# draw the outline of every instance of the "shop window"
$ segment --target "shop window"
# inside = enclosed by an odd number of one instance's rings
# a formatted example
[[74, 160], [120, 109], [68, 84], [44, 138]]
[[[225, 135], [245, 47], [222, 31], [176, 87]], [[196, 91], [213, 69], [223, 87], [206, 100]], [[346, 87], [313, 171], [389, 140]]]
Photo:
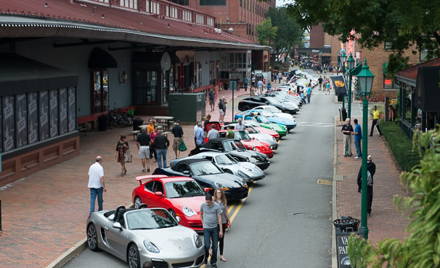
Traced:
[[200, 5], [219, 5], [223, 6], [226, 5], [226, 0], [200, 0]]
[[55, 137], [59, 135], [59, 127], [58, 122], [59, 124], [58, 104], [58, 90], [51, 90], [49, 93], [49, 118], [50, 132], [50, 136], [51, 138]]
[[108, 106], [109, 100], [108, 101], [109, 83], [109, 78], [107, 70], [96, 70], [92, 72], [92, 90], [91, 95], [92, 99], [91, 104], [92, 102], [92, 107], [91, 111], [94, 113], [104, 112], [108, 110]]
[[40, 140], [45, 140], [50, 137], [49, 136], [49, 96], [48, 91], [41, 91], [43, 92], [39, 92], [39, 120], [40, 126], [39, 130], [40, 136]]
[[3, 122], [3, 151], [6, 152], [11, 150], [15, 148], [15, 116], [14, 101], [14, 97], [12, 96], [7, 96], [2, 98]]
[[16, 147], [19, 148], [23, 146], [28, 144], [27, 137], [28, 139], [27, 126], [27, 101], [26, 94], [21, 94], [16, 96], [15, 101], [15, 108], [16, 136]]
[[204, 15], [198, 14], [196, 16], [196, 23], [199, 24], [204, 24], [204, 17], [205, 19]]
[[59, 90], [59, 101], [58, 99], [59, 107], [59, 131], [60, 135], [64, 134], [68, 132], [68, 123], [67, 112], [68, 108], [67, 89], [65, 88]]
[[183, 10], [183, 20], [190, 22], [192, 22], [192, 12], [187, 10]]
[[137, 9], [137, 1], [139, 0], [120, 0], [120, 6], [122, 7], [134, 9]]
[[27, 101], [28, 107], [27, 106], [28, 112], [28, 120], [27, 118], [28, 126], [28, 140], [29, 144], [33, 144], [39, 140], [38, 129], [38, 119], [39, 121], [38, 114], [38, 93], [34, 92], [36, 93], [29, 93], [28, 96], [28, 103]]
[[207, 20], [207, 25], [212, 26], [214, 26], [214, 19], [212, 17], [208, 17]]
[[68, 131], [70, 132], [75, 130], [76, 128], [76, 91], [74, 87], [72, 87], [68, 89]]
[[147, 0], [146, 6], [147, 10], [147, 12], [154, 14], [160, 15], [160, 3], [155, 1], [149, 0]]

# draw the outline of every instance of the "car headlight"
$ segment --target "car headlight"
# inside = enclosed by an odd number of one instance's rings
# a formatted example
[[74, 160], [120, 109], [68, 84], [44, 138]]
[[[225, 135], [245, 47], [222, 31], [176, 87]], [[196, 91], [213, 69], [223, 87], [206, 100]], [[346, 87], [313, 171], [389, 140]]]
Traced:
[[160, 251], [157, 247], [157, 246], [152, 243], [152, 242], [145, 240], [144, 241], [144, 245], [147, 250], [148, 251], [152, 253], [160, 253]]
[[194, 238], [195, 244], [197, 248], [201, 248], [203, 245], [203, 241], [202, 237], [195, 233], [194, 236]]
[[253, 147], [252, 150], [256, 151], [257, 150], [256, 147]]
[[186, 207], [185, 206], [182, 210], [184, 214], [188, 217], [190, 217], [194, 215], [196, 215], [196, 213], [190, 208]]

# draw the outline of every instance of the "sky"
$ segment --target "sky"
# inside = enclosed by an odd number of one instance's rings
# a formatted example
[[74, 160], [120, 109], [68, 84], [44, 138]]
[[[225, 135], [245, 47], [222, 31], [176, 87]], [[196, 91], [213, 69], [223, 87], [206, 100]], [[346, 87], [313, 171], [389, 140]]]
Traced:
[[286, 3], [290, 3], [294, 1], [292, 0], [276, 0], [276, 4], [277, 6], [281, 6], [285, 4]]

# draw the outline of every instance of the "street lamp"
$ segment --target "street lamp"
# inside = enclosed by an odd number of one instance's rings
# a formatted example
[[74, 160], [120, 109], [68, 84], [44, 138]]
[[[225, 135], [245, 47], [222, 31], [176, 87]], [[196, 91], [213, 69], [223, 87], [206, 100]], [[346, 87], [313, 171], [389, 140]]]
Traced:
[[361, 226], [359, 230], [359, 234], [366, 239], [368, 239], [367, 214], [367, 166], [368, 144], [368, 96], [371, 94], [374, 76], [369, 69], [366, 59], [365, 60], [361, 70], [357, 76], [359, 84], [360, 94], [363, 99], [363, 107], [362, 148], [362, 169], [361, 198]]
[[353, 57], [351, 53], [350, 54], [347, 60], [348, 66], [348, 79], [349, 83], [348, 88], [348, 118], [351, 118], [351, 114], [352, 98], [352, 91], [351, 87], [352, 83], [352, 70], [353, 72], [355, 62]]
[[[347, 56], [346, 55], [345, 50], [341, 49], [340, 54], [340, 66], [343, 76], [345, 72], [345, 61]], [[345, 109], [345, 94], [342, 98], [342, 108]]]

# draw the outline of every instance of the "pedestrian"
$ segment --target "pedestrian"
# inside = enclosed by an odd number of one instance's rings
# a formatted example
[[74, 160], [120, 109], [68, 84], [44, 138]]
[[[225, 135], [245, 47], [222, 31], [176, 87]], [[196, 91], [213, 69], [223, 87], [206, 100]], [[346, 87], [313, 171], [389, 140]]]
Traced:
[[239, 118], [238, 121], [237, 125], [235, 127], [236, 130], [239, 131], [244, 131], [245, 129], [245, 127], [243, 123], [243, 119], [241, 118]]
[[235, 138], [234, 126], [228, 126], [227, 135], [226, 133], [226, 138], [233, 139]]
[[203, 128], [206, 133], [209, 131], [208, 127], [211, 119], [211, 115], [209, 114], [208, 114], [205, 119], [203, 124]]
[[206, 202], [201, 205], [200, 211], [203, 227], [204, 240], [205, 250], [205, 265], [208, 261], [209, 250], [212, 249], [211, 262], [211, 267], [216, 268], [217, 256], [218, 238], [223, 237], [222, 212], [220, 206], [213, 202], [213, 198], [209, 193], [205, 197]]
[[310, 86], [308, 86], [306, 91], [307, 99], [307, 100], [310, 105], [312, 91], [311, 84], [308, 85]]
[[263, 91], [263, 88], [264, 84], [262, 80], [258, 80], [257, 85], [258, 90], [258, 94], [261, 95]]
[[127, 173], [126, 164], [127, 157], [126, 155], [129, 149], [129, 145], [127, 141], [126, 142], [126, 137], [125, 135], [121, 135], [116, 145], [116, 159], [119, 164], [120, 162], [121, 168], [121, 176], [123, 176]]
[[319, 90], [322, 91], [323, 89], [323, 79], [321, 75], [318, 80], [319, 84]]
[[282, 74], [280, 71], [278, 74], [278, 83], [281, 84], [282, 78]]
[[[227, 200], [224, 191], [220, 189], [216, 189], [214, 195], [214, 201], [220, 208], [222, 212], [221, 211], [222, 226], [222, 230], [225, 232], [228, 228], [230, 226], [230, 222], [227, 211], [228, 211]], [[224, 262], [227, 262], [227, 260], [224, 256], [224, 234], [223, 236], [219, 238], [219, 242], [220, 260]], [[218, 226], [219, 231], [220, 230], [220, 226]]]
[[150, 172], [150, 161], [149, 159], [151, 158], [150, 153], [150, 135], [147, 134], [146, 130], [141, 130], [141, 132], [137, 137], [138, 154], [142, 164], [142, 172]]
[[270, 92], [272, 88], [271, 84], [269, 81], [267, 84], [267, 91]]
[[227, 99], [223, 98], [221, 99], [220, 100], [218, 105], [219, 109], [219, 120], [220, 122], [224, 122], [224, 118], [226, 113], [226, 100]]
[[208, 141], [210, 140], [219, 138], [219, 133], [217, 129], [216, 130], [213, 124], [211, 127], [210, 125], [210, 129], [208, 133], [207, 132], [207, 137]]
[[343, 134], [344, 140], [344, 156], [346, 157], [350, 157], [352, 156], [351, 145], [351, 138], [353, 130], [353, 128], [351, 124], [350, 123], [350, 118], [347, 118], [341, 130]]
[[179, 147], [180, 145], [183, 141], [183, 134], [184, 134], [183, 130], [178, 121], [176, 121], [171, 131], [172, 132], [174, 137], [173, 144], [173, 150], [175, 153], [175, 157], [178, 158], [179, 151]]
[[156, 153], [155, 151], [151, 144], [154, 142], [154, 139], [156, 135], [156, 123], [154, 119], [150, 119], [146, 129], [147, 129], [147, 133], [150, 137], [150, 159], [152, 159], [154, 155], [154, 159], [158, 160], [157, 159]]
[[354, 119], [354, 133], [353, 131], [354, 138], [354, 142], [356, 150], [356, 154], [355, 158], [357, 159], [361, 157], [362, 156], [361, 149], [362, 132], [361, 127], [358, 123], [358, 119]]
[[208, 94], [210, 107], [211, 107], [211, 112], [214, 111], [215, 103], [215, 95], [214, 90], [211, 89]]
[[[374, 174], [375, 176], [376, 167], [375, 163], [372, 160], [372, 156], [368, 154], [367, 159], [367, 212], [371, 217], [372, 208], [373, 194]], [[358, 187], [358, 192], [360, 193], [362, 189], [362, 165], [359, 170], [358, 175], [357, 181]]]
[[243, 85], [246, 92], [248, 88], [248, 79], [246, 76], [243, 81]]
[[327, 93], [330, 94], [330, 88], [331, 86], [329, 81], [327, 80], [325, 85], [326, 87], [326, 95]]
[[95, 160], [95, 163], [90, 166], [88, 173], [89, 178], [88, 183], [88, 187], [90, 191], [90, 213], [95, 212], [95, 200], [98, 199], [98, 211], [103, 210], [103, 192], [106, 192], [105, 184], [104, 179], [104, 170], [101, 164], [102, 162], [102, 157], [98, 155]]
[[196, 148], [199, 148], [204, 142], [204, 132], [202, 128], [201, 122], [198, 122], [197, 127], [195, 129], [195, 138]]
[[157, 162], [158, 168], [166, 168], [167, 166], [167, 150], [169, 146], [169, 141], [162, 131], [162, 127], [158, 127], [157, 130], [157, 136], [155, 137], [153, 145], [154, 145], [154, 149], [156, 150]]
[[382, 133], [380, 129], [378, 123], [379, 118], [380, 120], [380, 114], [381, 114], [379, 110], [378, 111], [376, 104], [371, 112], [372, 117], [373, 117], [371, 130], [370, 132], [370, 136], [373, 136], [374, 128], [376, 125], [377, 131], [378, 131], [380, 136], [382, 136]]

